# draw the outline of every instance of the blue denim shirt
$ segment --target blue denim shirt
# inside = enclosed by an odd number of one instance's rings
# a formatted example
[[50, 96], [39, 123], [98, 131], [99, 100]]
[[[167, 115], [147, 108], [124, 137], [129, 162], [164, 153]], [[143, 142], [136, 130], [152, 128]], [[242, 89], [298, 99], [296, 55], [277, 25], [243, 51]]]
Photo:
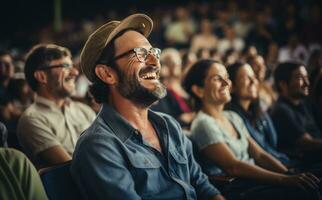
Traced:
[[266, 151], [272, 155], [284, 164], [286, 165], [290, 165], [290, 161], [289, 157], [285, 154], [281, 152], [277, 151], [277, 134], [275, 128], [271, 119], [267, 113], [264, 113], [260, 118], [256, 120], [255, 125], [257, 127], [254, 127], [243, 108], [236, 103], [235, 102], [230, 105], [228, 109], [234, 111], [240, 115], [240, 116], [243, 120], [248, 131], [254, 140]]
[[163, 154], [154, 149], [144, 140], [139, 132], [135, 129], [111, 107], [105, 103], [100, 113], [94, 122], [81, 136], [77, 143], [72, 162], [71, 169], [72, 176], [79, 188], [82, 192], [85, 199], [123, 199], [198, 199], [196, 198], [205, 199], [220, 193], [217, 189], [209, 183], [207, 176], [202, 172], [200, 167], [196, 162], [193, 156], [191, 142], [182, 134], [180, 126], [173, 118], [167, 115], [149, 111], [148, 116], [158, 134], [163, 151]]

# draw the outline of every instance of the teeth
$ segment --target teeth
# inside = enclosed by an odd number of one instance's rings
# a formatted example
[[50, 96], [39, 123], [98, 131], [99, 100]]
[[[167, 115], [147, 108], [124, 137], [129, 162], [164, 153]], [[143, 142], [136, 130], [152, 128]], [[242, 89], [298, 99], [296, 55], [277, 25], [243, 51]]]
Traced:
[[157, 74], [154, 72], [149, 72], [151, 73], [147, 73], [142, 76], [143, 79], [156, 79], [157, 78]]

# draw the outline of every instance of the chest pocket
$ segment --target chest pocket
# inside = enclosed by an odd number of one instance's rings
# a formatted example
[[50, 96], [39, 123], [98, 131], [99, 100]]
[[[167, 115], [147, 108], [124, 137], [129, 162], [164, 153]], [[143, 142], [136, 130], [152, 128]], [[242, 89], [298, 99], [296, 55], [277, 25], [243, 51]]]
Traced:
[[151, 168], [151, 169], [155, 168], [159, 168], [161, 167], [161, 163], [159, 162], [157, 158], [153, 158], [152, 156], [141, 153], [135, 152], [128, 156], [130, 163], [134, 168], [145, 168], [147, 169]]

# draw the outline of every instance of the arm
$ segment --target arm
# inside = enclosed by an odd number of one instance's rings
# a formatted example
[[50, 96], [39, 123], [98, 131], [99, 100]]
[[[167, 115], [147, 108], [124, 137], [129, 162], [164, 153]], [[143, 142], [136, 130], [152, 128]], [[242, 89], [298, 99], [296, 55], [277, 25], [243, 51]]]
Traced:
[[249, 149], [249, 153], [251, 157], [255, 159], [256, 164], [268, 170], [280, 173], [286, 173], [287, 171], [287, 169], [282, 163], [266, 152], [249, 136], [248, 135]]
[[306, 133], [305, 132], [302, 136], [295, 141], [295, 145], [302, 149], [302, 150], [307, 151], [322, 151], [322, 141], [321, 139], [313, 138], [312, 137], [310, 134]]
[[39, 153], [38, 156], [40, 159], [41, 160], [45, 162], [48, 166], [54, 165], [65, 162], [71, 160], [71, 156], [60, 146], [54, 146]]
[[[180, 135], [182, 135], [183, 144], [185, 145], [186, 152], [188, 156], [188, 160], [190, 175], [191, 184], [195, 189], [199, 198], [202, 199], [209, 199], [224, 200], [218, 189], [213, 186], [209, 181], [208, 177], [203, 173], [200, 166], [199, 165], [196, 161], [193, 154], [193, 149], [191, 141], [183, 134]], [[180, 131], [180, 133], [182, 133], [180, 126], [177, 123], [177, 126]]]
[[200, 152], [210, 160], [214, 162], [220, 166], [228, 175], [232, 176], [248, 178], [259, 181], [270, 183], [280, 183], [286, 175], [281, 174], [264, 169], [255, 165], [253, 165], [237, 160], [233, 153], [225, 143], [219, 143], [210, 145], [204, 149]]

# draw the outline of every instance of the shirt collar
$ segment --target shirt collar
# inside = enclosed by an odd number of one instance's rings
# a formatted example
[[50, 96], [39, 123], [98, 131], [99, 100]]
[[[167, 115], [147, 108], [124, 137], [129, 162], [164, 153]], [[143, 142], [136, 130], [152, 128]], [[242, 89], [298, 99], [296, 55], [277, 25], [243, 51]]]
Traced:
[[[100, 112], [99, 115], [108, 125], [113, 131], [116, 135], [118, 137], [124, 142], [134, 134], [136, 134], [136, 129], [125, 119], [111, 106], [105, 103], [104, 103]], [[164, 125], [164, 121], [163, 118], [154, 112], [150, 110], [148, 112], [148, 118], [153, 124]]]
[[[35, 98], [35, 103], [41, 104], [51, 108], [58, 108], [58, 107], [55, 103], [55, 102], [47, 98], [42, 97], [38, 95]], [[70, 98], [66, 98], [64, 106], [67, 105], [69, 105], [71, 101]]]

